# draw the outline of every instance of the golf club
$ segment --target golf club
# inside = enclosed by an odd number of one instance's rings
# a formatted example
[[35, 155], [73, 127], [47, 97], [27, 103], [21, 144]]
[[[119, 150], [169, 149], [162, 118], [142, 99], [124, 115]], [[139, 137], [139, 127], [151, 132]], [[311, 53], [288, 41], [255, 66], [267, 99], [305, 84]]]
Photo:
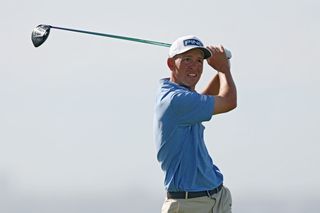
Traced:
[[48, 37], [50, 33], [50, 28], [55, 29], [69, 31], [81, 33], [94, 35], [119, 39], [126, 40], [143, 43], [148, 44], [156, 45], [160, 46], [169, 47], [171, 46], [171, 44], [160, 42], [135, 38], [128, 37], [115, 35], [102, 33], [87, 31], [74, 29], [59, 27], [48, 25], [38, 25], [32, 32], [31, 38], [34, 46], [38, 47], [44, 43]]
[[[32, 32], [31, 37], [32, 42], [35, 47], [39, 47], [40, 46], [45, 42], [48, 37], [50, 33], [50, 28], [55, 29], [69, 31], [87, 34], [106, 37], [131, 41], [160, 46], [166, 47], [170, 47], [172, 45], [171, 44], [155, 41], [142, 39], [123, 36], [108, 34], [96, 32], [82, 30], [66, 28], [48, 25], [41, 24], [36, 27]], [[225, 49], [226, 55], [229, 60], [232, 56], [230, 50]]]

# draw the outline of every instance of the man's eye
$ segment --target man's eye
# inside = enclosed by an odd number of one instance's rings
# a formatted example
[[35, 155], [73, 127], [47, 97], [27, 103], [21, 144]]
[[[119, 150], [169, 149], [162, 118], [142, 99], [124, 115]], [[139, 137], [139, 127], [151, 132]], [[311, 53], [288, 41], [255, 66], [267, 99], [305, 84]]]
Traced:
[[193, 60], [191, 58], [187, 57], [183, 59], [185, 62], [191, 62]]

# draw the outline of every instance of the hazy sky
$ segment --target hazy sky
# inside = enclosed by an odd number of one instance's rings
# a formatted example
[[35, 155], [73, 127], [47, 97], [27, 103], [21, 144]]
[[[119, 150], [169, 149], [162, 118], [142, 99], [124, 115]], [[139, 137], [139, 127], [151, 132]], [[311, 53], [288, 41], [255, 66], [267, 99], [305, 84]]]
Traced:
[[[232, 191], [235, 212], [308, 212], [320, 208], [319, 134], [320, 110], [320, 67], [319, 63], [320, 41], [319, 14], [320, 2], [315, 0], [223, 1], [149, 1], [145, 0], [127, 1], [35, 1], [2, 0], [0, 12], [1, 33], [0, 86], [0, 199], [0, 212], [76, 212], [80, 213], [95, 212], [159, 212], [164, 197], [163, 176], [156, 158], [152, 126], [154, 101], [159, 79], [169, 75], [166, 63], [168, 48], [56, 30], [52, 29], [48, 40], [40, 48], [34, 48], [31, 42], [31, 32], [39, 23], [141, 38], [170, 43], [180, 36], [194, 34], [201, 38], [205, 44], [222, 44], [233, 52], [232, 71], [238, 90], [238, 108], [232, 112], [214, 117], [211, 121], [206, 123], [206, 141], [209, 151], [225, 177], [225, 183]], [[215, 72], [205, 65], [205, 71], [198, 87], [200, 91]]]

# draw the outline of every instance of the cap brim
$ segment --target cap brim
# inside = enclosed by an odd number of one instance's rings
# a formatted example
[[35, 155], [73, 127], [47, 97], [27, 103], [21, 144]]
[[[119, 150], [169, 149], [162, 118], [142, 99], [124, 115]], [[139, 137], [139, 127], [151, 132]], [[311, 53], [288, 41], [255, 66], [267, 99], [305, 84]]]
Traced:
[[211, 57], [212, 53], [211, 55], [211, 51], [204, 47], [200, 47], [197, 46], [193, 47], [186, 51], [188, 51], [194, 49], [200, 49], [204, 54], [204, 59], [206, 59], [210, 57]]
[[211, 57], [212, 53], [211, 55], [211, 51], [204, 47], [195, 46], [187, 48], [182, 51], [179, 52], [174, 55], [170, 55], [169, 53], [169, 57], [175, 57], [173, 56], [178, 55], [189, 51], [193, 49], [199, 49], [203, 52], [204, 56], [204, 59], [206, 59], [210, 57]]
[[202, 50], [204, 54], [204, 59], [206, 59], [210, 57], [211, 57], [212, 53], [211, 55], [211, 51], [206, 48], [202, 47], [197, 47]]

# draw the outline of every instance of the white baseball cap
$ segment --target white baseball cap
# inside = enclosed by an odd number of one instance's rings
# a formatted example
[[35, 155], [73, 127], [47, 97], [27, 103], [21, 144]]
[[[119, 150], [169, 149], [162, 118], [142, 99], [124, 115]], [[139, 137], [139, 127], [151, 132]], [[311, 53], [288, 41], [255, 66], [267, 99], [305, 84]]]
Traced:
[[210, 51], [206, 48], [204, 46], [200, 39], [193, 35], [187, 35], [189, 36], [184, 36], [179, 38], [173, 42], [171, 46], [170, 45], [169, 56], [170, 58], [174, 57], [174, 56], [188, 51], [196, 48], [202, 50], [204, 54], [204, 59], [206, 59], [210, 57], [212, 55]]

